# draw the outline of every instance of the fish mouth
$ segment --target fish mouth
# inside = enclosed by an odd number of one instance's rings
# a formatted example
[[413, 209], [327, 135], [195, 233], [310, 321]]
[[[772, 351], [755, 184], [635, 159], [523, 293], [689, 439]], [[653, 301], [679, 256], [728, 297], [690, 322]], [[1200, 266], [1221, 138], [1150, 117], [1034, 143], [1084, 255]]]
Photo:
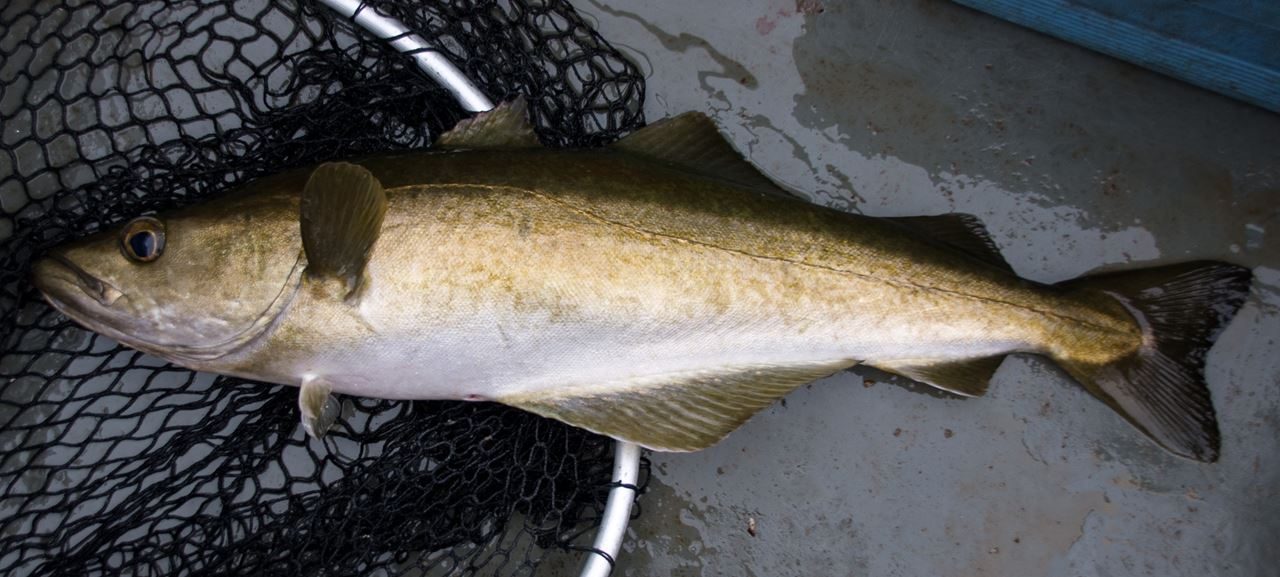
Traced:
[[67, 295], [61, 295], [62, 289], [68, 285], [74, 286], [103, 307], [112, 307], [124, 294], [119, 289], [89, 273], [69, 259], [59, 254], [53, 253], [38, 261], [33, 268], [34, 285], [54, 307], [66, 312], [61, 305], [67, 304]]
[[121, 342], [129, 343], [134, 340], [127, 335], [112, 328], [111, 320], [115, 312], [111, 307], [126, 295], [114, 286], [88, 272], [63, 255], [51, 253], [33, 263], [32, 272], [32, 283], [50, 306], [76, 323], [90, 330], [104, 334]]

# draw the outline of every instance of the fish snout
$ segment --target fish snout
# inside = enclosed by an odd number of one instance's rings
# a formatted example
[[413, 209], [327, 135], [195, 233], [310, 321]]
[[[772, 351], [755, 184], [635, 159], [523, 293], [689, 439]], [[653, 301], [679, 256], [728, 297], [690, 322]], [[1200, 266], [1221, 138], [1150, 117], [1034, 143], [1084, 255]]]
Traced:
[[40, 259], [33, 265], [32, 272], [33, 285], [54, 305], [75, 303], [78, 292], [92, 299], [101, 306], [110, 307], [124, 294], [117, 288], [89, 273], [66, 257], [55, 252]]

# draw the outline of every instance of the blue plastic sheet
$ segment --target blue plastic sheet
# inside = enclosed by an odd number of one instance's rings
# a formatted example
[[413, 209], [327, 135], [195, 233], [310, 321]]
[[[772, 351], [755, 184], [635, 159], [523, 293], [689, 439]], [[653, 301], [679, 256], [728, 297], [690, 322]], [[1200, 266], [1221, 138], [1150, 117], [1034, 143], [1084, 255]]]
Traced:
[[1280, 113], [1280, 0], [1202, 0], [1193, 2], [1184, 0], [954, 0], [959, 3], [1089, 48], [1257, 105]]

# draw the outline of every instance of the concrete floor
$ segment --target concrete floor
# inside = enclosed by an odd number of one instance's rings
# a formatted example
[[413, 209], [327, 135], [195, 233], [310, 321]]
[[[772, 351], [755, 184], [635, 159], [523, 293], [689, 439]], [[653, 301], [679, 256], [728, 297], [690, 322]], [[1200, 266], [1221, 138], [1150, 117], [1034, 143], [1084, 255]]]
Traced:
[[615, 576], [811, 575], [1277, 575], [1280, 558], [1280, 440], [1280, 242], [1280, 147], [1280, 117], [942, 1], [745, 0], [696, 8], [680, 0], [579, 0], [576, 4], [650, 73], [647, 112], [650, 120], [691, 109], [706, 112], [756, 165], [815, 201], [874, 216], [968, 212], [983, 218], [1017, 272], [1050, 283], [1104, 267], [1122, 268], [1200, 258], [1223, 259], [1255, 267], [1255, 291], [1209, 357], [1208, 375], [1222, 427], [1222, 459], [1210, 466], [1165, 454], [1045, 361], [1017, 355], [1004, 362], [987, 397], [969, 400], [941, 397], [859, 369], [802, 388], [711, 450], [685, 455], [654, 454], [654, 476]]

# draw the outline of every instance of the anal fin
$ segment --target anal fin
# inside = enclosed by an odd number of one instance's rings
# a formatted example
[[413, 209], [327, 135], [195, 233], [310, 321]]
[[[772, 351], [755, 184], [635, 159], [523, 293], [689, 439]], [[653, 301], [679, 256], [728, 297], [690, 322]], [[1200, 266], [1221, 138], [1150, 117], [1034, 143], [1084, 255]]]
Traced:
[[653, 450], [683, 452], [704, 449], [718, 442], [758, 412], [797, 387], [857, 364], [851, 360], [833, 360], [822, 362], [737, 366], [706, 370], [680, 372], [633, 379], [624, 382], [568, 387], [564, 389], [508, 396], [496, 399], [500, 402], [617, 439], [635, 443]]
[[875, 362], [866, 364], [884, 371], [901, 376], [959, 395], [973, 397], [984, 395], [988, 387], [990, 380], [1004, 359], [1005, 354], [987, 357], [958, 360], [914, 359]]

